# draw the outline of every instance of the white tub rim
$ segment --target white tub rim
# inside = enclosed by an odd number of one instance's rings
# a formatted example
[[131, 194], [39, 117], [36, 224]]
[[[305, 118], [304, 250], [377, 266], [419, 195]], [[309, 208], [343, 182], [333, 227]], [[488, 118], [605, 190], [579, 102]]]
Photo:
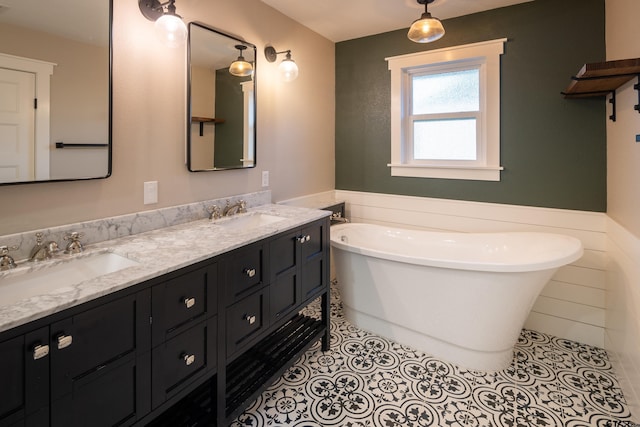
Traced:
[[[376, 258], [392, 260], [398, 262], [440, 268], [477, 271], [502, 272], [521, 272], [553, 269], [574, 262], [582, 257], [584, 252], [581, 241], [574, 237], [563, 234], [527, 231], [490, 232], [472, 233], [435, 231], [411, 229], [395, 226], [386, 226], [369, 223], [346, 223], [332, 226], [330, 242], [332, 247]], [[567, 245], [566, 254], [543, 261], [516, 264], [507, 262], [498, 262], [476, 261], [472, 262], [453, 259], [447, 259], [429, 258], [396, 253], [358, 246], [340, 241], [340, 231], [355, 227], [371, 227], [378, 230], [385, 229], [400, 230], [438, 238], [454, 237], [458, 238], [466, 235], [481, 236], [487, 238], [500, 238], [504, 236], [530, 238], [546, 238], [558, 241], [563, 240]]]

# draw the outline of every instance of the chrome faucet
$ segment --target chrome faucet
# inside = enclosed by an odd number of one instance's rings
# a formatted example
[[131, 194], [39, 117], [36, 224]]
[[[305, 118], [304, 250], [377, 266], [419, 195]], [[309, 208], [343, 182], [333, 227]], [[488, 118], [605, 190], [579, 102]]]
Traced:
[[16, 264], [13, 258], [9, 255], [9, 251], [13, 250], [17, 250], [19, 248], [16, 246], [0, 246], [0, 271], [9, 270], [7, 269], [15, 268]]
[[76, 254], [82, 252], [84, 249], [82, 244], [79, 239], [84, 236], [84, 233], [72, 232], [64, 236], [64, 240], [69, 241], [69, 242], [66, 246], [64, 253], [67, 254]]
[[222, 214], [219, 206], [215, 205], [213, 205], [207, 208], [208, 213], [209, 211], [209, 219], [212, 220], [216, 220], [221, 218]]
[[246, 203], [244, 200], [240, 200], [232, 205], [227, 199], [227, 202], [223, 210], [222, 216], [231, 216], [238, 213], [246, 213]]
[[58, 244], [54, 241], [49, 241], [43, 244], [43, 233], [39, 232], [36, 235], [36, 245], [32, 249], [29, 257], [29, 261], [40, 261], [52, 258], [53, 254], [58, 251]]
[[351, 222], [345, 217], [343, 217], [341, 212], [333, 212], [330, 219], [331, 222], [347, 223]]

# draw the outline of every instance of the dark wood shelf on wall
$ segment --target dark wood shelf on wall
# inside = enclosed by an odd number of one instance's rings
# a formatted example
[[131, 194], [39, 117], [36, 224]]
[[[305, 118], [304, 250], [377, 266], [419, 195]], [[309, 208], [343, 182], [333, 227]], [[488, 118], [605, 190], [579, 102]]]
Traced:
[[224, 119], [220, 119], [207, 117], [199, 117], [193, 116], [191, 120], [193, 124], [194, 123], [199, 123], [200, 129], [199, 134], [200, 132], [200, 136], [203, 136], [204, 126], [205, 123], [210, 124], [220, 124], [225, 122], [225, 120]]
[[621, 86], [636, 77], [639, 81], [633, 88], [639, 92], [639, 103], [633, 108], [640, 112], [640, 57], [634, 59], [628, 59], [585, 64], [572, 79], [571, 83], [562, 93], [564, 97], [570, 99], [594, 97], [612, 95], [609, 101], [613, 107], [613, 111], [609, 118], [614, 122], [616, 119], [616, 90]]

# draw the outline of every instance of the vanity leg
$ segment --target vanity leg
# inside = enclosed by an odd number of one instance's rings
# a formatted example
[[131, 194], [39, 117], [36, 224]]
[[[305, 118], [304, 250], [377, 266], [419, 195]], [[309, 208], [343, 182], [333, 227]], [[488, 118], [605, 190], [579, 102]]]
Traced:
[[325, 327], [325, 332], [322, 338], [322, 351], [328, 351], [330, 348], [330, 309], [331, 311], [330, 302], [330, 287], [328, 286], [326, 292], [322, 296], [321, 303], [322, 321]]

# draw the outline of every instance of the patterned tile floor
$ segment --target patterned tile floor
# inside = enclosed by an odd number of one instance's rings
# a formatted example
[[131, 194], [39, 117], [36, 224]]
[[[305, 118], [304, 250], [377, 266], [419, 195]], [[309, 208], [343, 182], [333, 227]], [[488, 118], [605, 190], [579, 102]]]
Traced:
[[[332, 300], [331, 351], [323, 353], [316, 344], [291, 368], [232, 423], [231, 427], [276, 426], [318, 427], [323, 426], [421, 427], [426, 426], [478, 427], [499, 426], [517, 427], [532, 426], [559, 426], [568, 427], [591, 426], [635, 426], [604, 350], [524, 329], [515, 350], [514, 360], [507, 370], [491, 373], [464, 370], [444, 361], [356, 328], [343, 318], [338, 292], [334, 286]], [[309, 307], [307, 314], [318, 315], [319, 305]]]

